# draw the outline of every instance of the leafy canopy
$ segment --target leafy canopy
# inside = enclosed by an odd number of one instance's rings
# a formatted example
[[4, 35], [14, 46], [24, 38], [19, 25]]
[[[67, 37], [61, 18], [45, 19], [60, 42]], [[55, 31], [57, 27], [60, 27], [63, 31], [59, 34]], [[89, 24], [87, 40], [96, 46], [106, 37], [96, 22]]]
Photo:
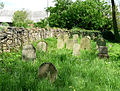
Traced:
[[12, 21], [13, 21], [13, 25], [17, 27], [27, 27], [28, 24], [32, 24], [34, 22], [32, 20], [28, 19], [28, 15], [27, 11], [23, 10], [19, 10], [14, 13]]
[[87, 29], [101, 30], [110, 29], [111, 29], [112, 21], [110, 15], [111, 17], [111, 9], [110, 4], [109, 6], [106, 2], [98, 0], [86, 0], [84, 1], [78, 0], [74, 2], [73, 2], [70, 0], [55, 0], [55, 7], [49, 7], [48, 6], [47, 11], [50, 12], [50, 16], [48, 18], [49, 25], [52, 27], [58, 27], [72, 29], [70, 28], [77, 27]]

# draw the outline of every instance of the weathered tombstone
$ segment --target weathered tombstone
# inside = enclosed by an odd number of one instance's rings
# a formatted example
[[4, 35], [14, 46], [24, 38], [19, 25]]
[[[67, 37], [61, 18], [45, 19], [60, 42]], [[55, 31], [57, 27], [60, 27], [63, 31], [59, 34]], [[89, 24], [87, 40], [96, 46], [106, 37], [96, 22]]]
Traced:
[[64, 39], [64, 34], [60, 33], [57, 35], [58, 40], [59, 39]]
[[73, 55], [76, 56], [80, 56], [80, 44], [76, 43], [73, 45]]
[[37, 46], [37, 50], [41, 50], [45, 52], [47, 51], [47, 43], [42, 41], [38, 43]]
[[33, 62], [36, 58], [36, 50], [34, 46], [30, 44], [28, 45], [23, 46], [22, 55], [22, 60], [26, 60], [25, 61], [29, 60], [33, 60]]
[[64, 48], [65, 44], [64, 45], [64, 40], [62, 39], [57, 39], [57, 48], [60, 49]]
[[87, 50], [91, 49], [91, 40], [88, 38], [85, 37], [81, 39], [80, 42], [80, 49], [89, 49]]
[[99, 58], [109, 58], [108, 52], [108, 48], [105, 46], [100, 46], [98, 47], [99, 53], [98, 54]]
[[64, 48], [65, 44], [64, 43], [64, 36], [61, 34], [60, 34], [56, 37], [58, 37], [57, 42], [57, 48], [60, 49]]
[[69, 38], [69, 36], [66, 32], [66, 34], [64, 34], [64, 43], [66, 43], [66, 42]]
[[84, 36], [87, 38], [91, 40], [91, 37], [89, 36]]
[[99, 46], [106, 46], [106, 42], [103, 38], [99, 38], [96, 43], [96, 48], [99, 48]]
[[41, 64], [38, 71], [38, 75], [40, 79], [45, 78], [51, 79], [50, 80], [50, 82], [55, 82], [57, 75], [57, 70], [53, 64], [51, 63], [45, 63]]
[[69, 49], [73, 49], [73, 40], [72, 39], [68, 39], [66, 42], [66, 48]]
[[78, 43], [78, 38], [79, 38], [78, 34], [74, 34], [73, 37], [73, 41], [74, 43]]

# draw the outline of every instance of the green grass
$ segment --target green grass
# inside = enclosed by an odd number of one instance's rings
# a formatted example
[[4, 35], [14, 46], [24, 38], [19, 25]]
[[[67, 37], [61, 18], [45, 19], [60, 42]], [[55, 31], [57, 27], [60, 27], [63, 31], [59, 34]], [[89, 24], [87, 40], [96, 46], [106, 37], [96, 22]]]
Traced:
[[[120, 91], [120, 80], [119, 82], [120, 76], [120, 44], [112, 43], [107, 43], [107, 44], [109, 51], [110, 58], [108, 60], [106, 59], [99, 59], [97, 56], [96, 43], [92, 41], [92, 49], [88, 51], [87, 50], [85, 51], [81, 50], [81, 56], [77, 57], [72, 56], [72, 52], [71, 50], [63, 49], [57, 49], [56, 44], [57, 42], [55, 38], [49, 38], [44, 40], [48, 43], [48, 52], [45, 52], [37, 51], [37, 58], [35, 63], [22, 61], [21, 49], [18, 52], [6, 53], [1, 54], [0, 57], [1, 61], [0, 62], [0, 91]], [[52, 62], [56, 67], [58, 71], [58, 74], [56, 82], [51, 84], [50, 82], [45, 79], [44, 80], [40, 80], [37, 75], [38, 69], [38, 67], [44, 62]], [[33, 43], [34, 46], [37, 47], [36, 46], [39, 41]]]

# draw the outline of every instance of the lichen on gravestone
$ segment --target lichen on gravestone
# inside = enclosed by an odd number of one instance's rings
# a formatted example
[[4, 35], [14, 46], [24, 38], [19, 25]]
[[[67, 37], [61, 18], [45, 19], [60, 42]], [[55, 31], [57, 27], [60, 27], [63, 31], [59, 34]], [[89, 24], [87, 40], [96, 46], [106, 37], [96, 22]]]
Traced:
[[85, 49], [90, 50], [91, 48], [91, 40], [88, 38], [85, 37], [81, 39], [80, 42], [80, 49], [84, 49], [85, 51]]
[[22, 60], [26, 61], [31, 60], [33, 60], [33, 62], [36, 58], [36, 51], [35, 47], [31, 44], [30, 44], [23, 46], [22, 53]]
[[52, 63], [48, 62], [46, 64], [46, 62], [42, 64], [41, 64], [38, 70], [38, 76], [40, 79], [47, 78], [49, 79], [51, 83], [55, 82], [57, 77], [57, 69], [56, 68]]
[[80, 44], [76, 43], [73, 45], [73, 55], [76, 56], [80, 56]]
[[37, 46], [37, 50], [40, 50], [46, 52], [47, 50], [47, 46], [48, 46], [46, 42], [42, 41], [38, 43]]

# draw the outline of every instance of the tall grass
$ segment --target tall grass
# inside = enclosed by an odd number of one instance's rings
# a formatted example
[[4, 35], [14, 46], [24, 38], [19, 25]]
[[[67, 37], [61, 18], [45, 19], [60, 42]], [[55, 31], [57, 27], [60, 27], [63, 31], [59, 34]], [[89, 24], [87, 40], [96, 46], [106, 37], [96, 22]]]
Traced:
[[[108, 43], [108, 45], [110, 57], [107, 61], [107, 59], [99, 59], [97, 56], [96, 44], [92, 40], [92, 49], [88, 51], [87, 50], [85, 51], [81, 50], [81, 55], [78, 57], [72, 56], [72, 52], [71, 50], [63, 49], [57, 49], [56, 44], [57, 42], [55, 38], [49, 38], [44, 40], [48, 43], [48, 52], [45, 52], [37, 51], [37, 58], [35, 63], [22, 61], [22, 58], [21, 49], [17, 52], [8, 53], [4, 53], [0, 55], [1, 60], [0, 61], [0, 91], [120, 91], [120, 80], [119, 82], [120, 76], [120, 55], [113, 49], [118, 50], [115, 48], [120, 47], [120, 44], [116, 44]], [[52, 62], [56, 67], [58, 71], [58, 74], [56, 82], [51, 84], [47, 79], [41, 80], [39, 79], [37, 75], [38, 71], [38, 67], [44, 62]], [[33, 44], [36, 48], [36, 46], [39, 41], [38, 42], [34, 42]], [[109, 47], [109, 44], [113, 45], [113, 48]], [[118, 56], [116, 56], [112, 54], [116, 54]]]

